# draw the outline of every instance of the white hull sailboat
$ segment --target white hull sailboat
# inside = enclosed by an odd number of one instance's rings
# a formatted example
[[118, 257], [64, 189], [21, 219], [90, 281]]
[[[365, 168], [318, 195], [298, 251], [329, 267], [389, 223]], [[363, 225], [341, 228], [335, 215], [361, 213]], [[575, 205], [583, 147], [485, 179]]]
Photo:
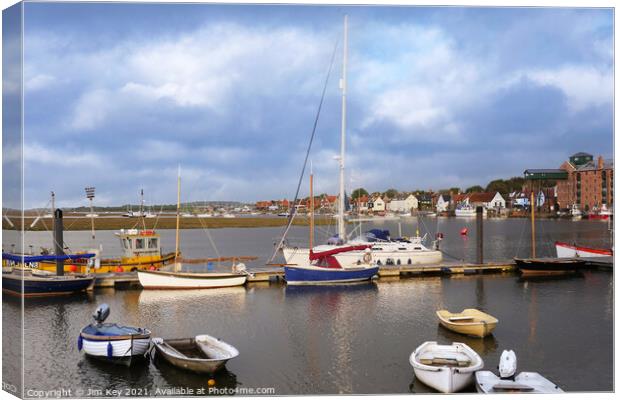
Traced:
[[[245, 270], [245, 266], [241, 263], [232, 266], [233, 272], [229, 273], [202, 272], [185, 272], [181, 271], [181, 263], [175, 262], [174, 267], [174, 271], [150, 271], [144, 270], [138, 271], [138, 276], [140, 283], [144, 289], [199, 289], [216, 288], [238, 286], [245, 284], [248, 274]], [[176, 243], [175, 250], [175, 254], [179, 256], [179, 232], [181, 179], [179, 170], [177, 198]]]
[[[344, 188], [346, 119], [347, 73], [347, 45], [348, 41], [347, 26], [347, 18], [345, 15], [343, 55], [343, 64], [341, 82], [342, 105], [341, 118], [341, 141], [339, 161], [339, 188], [337, 222], [337, 244], [331, 244], [313, 247], [312, 252], [318, 253], [340, 249], [344, 249], [357, 245], [367, 245], [370, 249], [370, 258], [367, 250], [355, 251], [344, 251], [333, 255], [343, 268], [358, 268], [362, 265], [378, 264], [389, 265], [393, 262], [394, 265], [400, 264], [430, 264], [442, 262], [442, 255], [440, 251], [430, 250], [422, 245], [419, 237], [413, 238], [411, 243], [399, 241], [387, 241], [379, 244], [347, 239], [345, 220], [345, 192]], [[283, 251], [283, 255], [287, 264], [298, 265], [304, 265], [309, 258], [310, 249], [304, 247], [300, 248], [284, 245], [280, 247]], [[399, 219], [398, 215], [390, 217], [381, 217], [382, 220], [391, 219]], [[374, 222], [378, 217], [373, 217]]]

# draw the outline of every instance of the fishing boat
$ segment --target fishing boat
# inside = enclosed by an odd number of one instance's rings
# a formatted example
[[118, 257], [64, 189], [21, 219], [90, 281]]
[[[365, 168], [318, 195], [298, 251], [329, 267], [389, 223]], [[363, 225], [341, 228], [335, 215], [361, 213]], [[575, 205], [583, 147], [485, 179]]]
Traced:
[[591, 212], [587, 214], [588, 219], [595, 220], [602, 220], [606, 221], [610, 219], [613, 215], [613, 213], [609, 210], [607, 208], [605, 204], [604, 203], [600, 209], [601, 210], [594, 210]]
[[440, 345], [434, 341], [429, 341], [420, 345], [410, 356], [409, 361], [413, 368], [416, 378], [428, 386], [442, 393], [454, 393], [462, 390], [473, 383], [474, 379], [473, 377], [475, 372], [483, 368], [484, 364], [480, 356], [466, 344], [455, 342], [450, 345]]
[[594, 248], [582, 246], [578, 246], [575, 244], [571, 245], [567, 243], [561, 242], [555, 242], [555, 245], [558, 258], [566, 258], [587, 257], [585, 258], [594, 257], [606, 257], [613, 256], [613, 249], [606, 249]]
[[436, 312], [439, 319], [440, 324], [444, 327], [452, 331], [470, 336], [481, 337], [481, 338], [491, 334], [498, 322], [496, 318], [477, 309], [466, 309], [459, 313], [452, 313], [447, 310], [440, 310]]
[[[520, 273], [524, 276], [557, 275], [576, 273], [581, 268], [585, 266], [585, 261], [573, 258], [573, 259], [536, 258], [535, 207], [530, 207], [531, 213], [531, 258], [513, 258]], [[531, 189], [531, 195], [530, 204], [534, 204], [534, 191]]]
[[[337, 228], [337, 235], [330, 239], [327, 244], [314, 247], [311, 251], [318, 253], [335, 250], [339, 248], [347, 249], [353, 245], [361, 245], [357, 239], [349, 240], [346, 232], [345, 211], [345, 155], [346, 121], [347, 71], [348, 16], [344, 16], [344, 27], [343, 64], [342, 70], [341, 85], [342, 106], [341, 113], [341, 142], [339, 159], [339, 180], [338, 211], [336, 216]], [[409, 239], [409, 244], [405, 241], [399, 243], [382, 243], [382, 245], [371, 248], [371, 261], [387, 265], [391, 259], [396, 265], [399, 261], [404, 264], [427, 264], [440, 263], [442, 259], [442, 253], [436, 250], [431, 250], [422, 245], [422, 238], [417, 237]], [[294, 265], [302, 265], [307, 264], [310, 254], [310, 248], [292, 246], [285, 243], [286, 234], [292, 223], [294, 215], [294, 201], [288, 225], [281, 240], [269, 262], [273, 261], [278, 251], [282, 250], [282, 253], [287, 264]], [[342, 268], [349, 269], [359, 269], [361, 265], [370, 263], [364, 261], [366, 253], [347, 250], [334, 254]], [[384, 221], [390, 219], [398, 220], [399, 216], [393, 215], [381, 217], [374, 216], [372, 221]]]
[[149, 349], [151, 332], [145, 328], [132, 327], [109, 323], [104, 323], [110, 313], [110, 309], [107, 304], [103, 304], [98, 307], [93, 315], [93, 322], [82, 329], [78, 338], [78, 350], [90, 357], [100, 360], [128, 366], [137, 362], [145, 360], [145, 355]]
[[[162, 254], [161, 247], [161, 237], [154, 229], [121, 229], [113, 234], [118, 237], [121, 246], [122, 254], [120, 258], [100, 259], [96, 267], [91, 270], [96, 274], [102, 274], [114, 272], [129, 272], [139, 270], [151, 270], [158, 269], [164, 266], [172, 263], [175, 259], [175, 253], [171, 252], [166, 254]], [[88, 266], [85, 260], [79, 258], [77, 259], [65, 262], [65, 272], [70, 272], [85, 273]], [[53, 271], [55, 268], [55, 264], [45, 260], [38, 263], [38, 268], [44, 270]]]
[[175, 339], [171, 339], [153, 338], [153, 343], [158, 355], [162, 356], [165, 360], [176, 367], [198, 373], [212, 374], [223, 368], [228, 361], [238, 356], [239, 352], [235, 347], [221, 340], [205, 334], [193, 338]]
[[499, 371], [499, 377], [490, 371], [477, 371], [475, 374], [476, 388], [479, 393], [492, 394], [510, 393], [535, 394], [541, 394], [564, 393], [558, 386], [541, 375], [534, 372], [522, 372], [515, 376], [517, 368], [517, 360], [514, 351], [510, 350], [504, 350], [500, 358]]
[[[199, 289], [216, 288], [238, 286], [245, 284], [248, 275], [244, 263], [232, 263], [232, 272], [228, 273], [202, 272], [182, 272], [182, 265], [177, 258], [173, 271], [153, 270], [137, 270], [138, 280], [144, 289]], [[181, 178], [179, 169], [177, 189], [176, 237], [175, 254], [180, 254], [179, 249], [180, 200], [181, 188]]]
[[[40, 296], [66, 295], [86, 291], [94, 286], [94, 277], [89, 274], [75, 274], [65, 275], [63, 267], [65, 260], [89, 260], [88, 267], [93, 265], [95, 253], [77, 254], [65, 254], [62, 246], [63, 236], [62, 210], [56, 209], [54, 215], [54, 254], [38, 255], [31, 255], [2, 253], [2, 284], [3, 292], [10, 294], [29, 297]], [[55, 263], [56, 269], [55, 273], [48, 271], [40, 271], [33, 267], [44, 261]]]
[[[91, 275], [75, 274], [58, 276], [51, 272], [16, 266], [20, 264], [34, 262], [39, 262], [42, 256], [26, 256], [3, 253], [2, 289], [5, 293], [13, 295], [29, 297], [36, 297], [66, 295], [83, 292], [92, 288], [95, 278]], [[87, 256], [91, 257], [95, 254], [77, 255], [81, 257]], [[15, 266], [6, 266], [11, 263], [15, 263]], [[66, 257], [71, 257], [76, 255], [66, 255]], [[46, 256], [50, 259], [56, 256]]]

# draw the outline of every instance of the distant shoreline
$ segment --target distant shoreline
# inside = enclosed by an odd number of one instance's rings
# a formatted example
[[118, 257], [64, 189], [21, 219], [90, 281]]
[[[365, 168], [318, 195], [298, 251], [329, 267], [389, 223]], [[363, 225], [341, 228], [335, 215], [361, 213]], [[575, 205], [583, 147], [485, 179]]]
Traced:
[[[180, 217], [180, 229], [195, 229], [244, 228], [285, 227], [289, 218], [272, 216], [274, 217], [241, 217], [233, 218], [211, 217], [206, 218], [192, 217]], [[141, 218], [129, 218], [128, 217], [103, 217], [95, 218], [95, 230], [113, 230], [138, 228], [149, 229], [176, 229], [176, 218], [167, 217], [161, 218], [144, 218], [144, 226]], [[64, 221], [64, 231], [91, 231], [91, 219], [85, 217], [65, 216]], [[31, 216], [25, 216], [24, 221], [27, 231], [52, 231], [52, 218], [40, 218], [34, 227], [29, 227], [35, 219]], [[3, 218], [2, 230], [21, 230], [21, 219], [10, 217], [11, 221], [14, 225], [13, 227]], [[327, 226], [336, 224], [336, 219], [331, 217], [315, 217], [315, 225]], [[305, 216], [297, 216], [292, 223], [296, 226], [309, 226], [309, 219]], [[553, 219], [558, 218], [549, 214], [537, 215], [537, 219]], [[530, 218], [526, 215], [510, 215], [509, 218]], [[380, 218], [375, 221], [367, 221], [365, 223], [382, 222]], [[352, 221], [347, 224], [357, 223]], [[446, 218], [456, 218], [452, 216]]]
[[[181, 217], [180, 222], [180, 229], [193, 229], [240, 228], [277, 227], [286, 226], [288, 218], [284, 217], [238, 218], [227, 218], [213, 217], [207, 218], [189, 217]], [[176, 218], [147, 218], [146, 219], [121, 217], [95, 218], [95, 230], [113, 230], [139, 228], [154, 229], [176, 229]], [[65, 231], [91, 231], [91, 219], [82, 217], [78, 218], [64, 217], [63, 222]], [[35, 218], [25, 216], [24, 223], [27, 231], [52, 231], [52, 218], [41, 218], [34, 227], [30, 227]], [[2, 230], [21, 230], [21, 220], [11, 218], [12, 228], [5, 219], [2, 226]], [[315, 225], [329, 225], [337, 223], [335, 218], [315, 218]], [[292, 224], [298, 226], [309, 226], [308, 217], [296, 217]]]

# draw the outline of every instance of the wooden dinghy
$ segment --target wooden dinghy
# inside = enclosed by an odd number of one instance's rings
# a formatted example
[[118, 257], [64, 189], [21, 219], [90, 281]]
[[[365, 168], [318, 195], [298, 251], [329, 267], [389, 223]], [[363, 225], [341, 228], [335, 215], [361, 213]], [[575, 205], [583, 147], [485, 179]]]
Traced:
[[179, 368], [199, 373], [213, 374], [224, 366], [229, 360], [238, 356], [239, 352], [235, 347], [211, 336], [205, 334], [199, 335], [194, 338], [174, 339], [153, 338], [153, 343], [157, 351], [157, 354], [162, 356], [169, 363]]
[[409, 360], [414, 370], [416, 378], [428, 386], [443, 393], [455, 393], [465, 388], [473, 383], [473, 374], [477, 371], [483, 368], [484, 362], [477, 353], [468, 346], [462, 343], [453, 343], [450, 345], [440, 345], [433, 341], [429, 341], [422, 344], [411, 354]]
[[477, 309], [466, 309], [459, 313], [453, 313], [447, 310], [440, 310], [436, 312], [439, 319], [440, 324], [446, 328], [452, 331], [463, 334], [482, 338], [492, 333], [498, 322], [496, 318]]

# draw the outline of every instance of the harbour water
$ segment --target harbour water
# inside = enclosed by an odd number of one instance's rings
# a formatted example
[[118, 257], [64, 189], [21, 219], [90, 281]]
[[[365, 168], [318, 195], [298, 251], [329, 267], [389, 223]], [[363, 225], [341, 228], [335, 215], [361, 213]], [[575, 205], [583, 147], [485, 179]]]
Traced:
[[[495, 371], [502, 349], [515, 349], [520, 371], [537, 371], [567, 391], [613, 391], [613, 274], [593, 271], [577, 277], [542, 280], [522, 280], [515, 274], [474, 275], [387, 280], [359, 285], [294, 288], [278, 283], [251, 284], [246, 287], [197, 291], [99, 290], [84, 296], [27, 300], [23, 303], [24, 331], [15, 323], [21, 316], [21, 301], [3, 296], [4, 335], [18, 338], [24, 335], [24, 385], [27, 391], [70, 389], [72, 396], [106, 396], [119, 389], [121, 395], [196, 394], [200, 388], [207, 388], [207, 378], [177, 370], [157, 359], [131, 369], [104, 364], [82, 357], [77, 350], [77, 335], [99, 303], [108, 303], [112, 311], [110, 321], [150, 328], [157, 337], [189, 337], [206, 332], [238, 347], [241, 356], [228, 362], [226, 370], [214, 376], [216, 388], [273, 389], [272, 394], [401, 393], [432, 391], [415, 379], [407, 357], [422, 342], [435, 339], [441, 343], [465, 342], [482, 356], [486, 369]], [[551, 241], [560, 240], [595, 246], [609, 246], [607, 223], [591, 221], [539, 221], [538, 255], [552, 255]], [[500, 260], [529, 254], [529, 227], [524, 220], [486, 220], [485, 225], [485, 259]], [[258, 255], [262, 264], [270, 255], [281, 228], [259, 228], [251, 229], [224, 229], [208, 231], [222, 255]], [[455, 311], [477, 307], [497, 317], [500, 321], [493, 335], [484, 339], [467, 338], [438, 327], [435, 311], [443, 307]], [[471, 261], [475, 257], [474, 220], [426, 219], [421, 231], [444, 232], [444, 251]], [[187, 257], [213, 256], [209, 238], [203, 230], [182, 231], [182, 250]], [[97, 232], [97, 242], [103, 244], [106, 257], [117, 255], [118, 246], [112, 232]], [[89, 246], [89, 232], [65, 232], [65, 240], [72, 249]], [[3, 375], [14, 376], [20, 355], [4, 347]], [[47, 232], [27, 233], [25, 245], [45, 246], [51, 237]], [[161, 231], [164, 248], [174, 249], [174, 231]], [[414, 220], [401, 226], [404, 235], [411, 235], [415, 230]], [[306, 229], [295, 227], [291, 236], [305, 237]], [[389, 222], [379, 225], [397, 233], [397, 224]], [[470, 238], [458, 234], [461, 227], [470, 227]]]

